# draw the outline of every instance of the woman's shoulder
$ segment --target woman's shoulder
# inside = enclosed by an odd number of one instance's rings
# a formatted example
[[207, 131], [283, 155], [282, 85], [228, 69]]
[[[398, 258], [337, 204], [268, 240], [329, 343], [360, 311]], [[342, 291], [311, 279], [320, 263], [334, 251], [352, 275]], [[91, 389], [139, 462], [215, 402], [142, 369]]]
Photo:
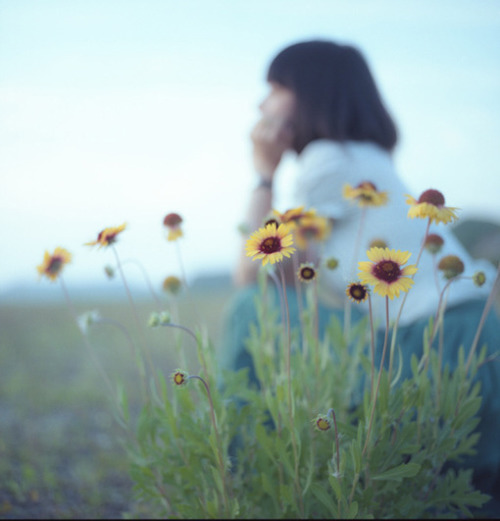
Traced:
[[362, 160], [366, 158], [372, 159], [377, 158], [380, 160], [391, 160], [391, 154], [376, 144], [371, 142], [366, 142], [350, 141], [342, 142], [329, 139], [318, 139], [309, 143], [303, 150], [298, 157], [301, 162], [313, 161], [317, 159], [354, 160]]
[[[345, 172], [350, 177], [359, 175], [364, 178], [367, 174], [379, 173], [384, 176], [393, 171], [394, 166], [391, 154], [376, 144], [369, 142], [358, 142], [352, 141], [342, 142], [326, 139], [319, 139], [311, 142], [307, 145], [298, 157], [298, 162], [303, 172]], [[355, 181], [354, 177], [351, 181]]]

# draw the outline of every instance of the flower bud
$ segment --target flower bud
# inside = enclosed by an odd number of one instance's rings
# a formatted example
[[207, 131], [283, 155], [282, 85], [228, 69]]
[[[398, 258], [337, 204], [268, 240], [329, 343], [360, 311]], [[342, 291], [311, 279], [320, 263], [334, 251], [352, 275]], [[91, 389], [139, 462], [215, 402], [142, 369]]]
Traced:
[[450, 279], [455, 277], [463, 273], [464, 269], [464, 265], [460, 258], [454, 255], [448, 255], [441, 259], [438, 265], [438, 269], [442, 271], [445, 278]]

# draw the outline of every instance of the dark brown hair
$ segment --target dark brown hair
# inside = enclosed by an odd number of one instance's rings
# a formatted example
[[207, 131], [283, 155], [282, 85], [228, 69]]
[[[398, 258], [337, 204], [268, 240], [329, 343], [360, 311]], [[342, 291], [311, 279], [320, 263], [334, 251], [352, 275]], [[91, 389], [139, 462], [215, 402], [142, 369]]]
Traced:
[[314, 40], [294, 44], [281, 51], [270, 64], [267, 77], [268, 81], [277, 83], [293, 91], [297, 98], [297, 109], [294, 124], [295, 134], [294, 149], [300, 153], [308, 143], [316, 139], [325, 138], [342, 142], [348, 140], [373, 142], [389, 151], [395, 147], [397, 140], [396, 126], [384, 105], [366, 61], [358, 50], [348, 45], [341, 45], [328, 41]]

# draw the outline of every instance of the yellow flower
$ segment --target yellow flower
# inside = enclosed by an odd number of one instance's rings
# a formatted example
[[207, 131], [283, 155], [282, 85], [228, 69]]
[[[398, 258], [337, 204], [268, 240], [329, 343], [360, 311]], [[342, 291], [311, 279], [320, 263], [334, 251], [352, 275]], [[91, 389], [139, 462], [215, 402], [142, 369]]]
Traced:
[[357, 263], [360, 270], [358, 275], [362, 283], [373, 285], [375, 292], [382, 296], [387, 296], [391, 299], [399, 296], [400, 291], [408, 291], [415, 282], [407, 276], [414, 275], [417, 271], [417, 267], [413, 264], [402, 269], [402, 265], [406, 263], [411, 255], [411, 253], [393, 249], [383, 248], [372, 248], [367, 251], [367, 255], [371, 262], [367, 261]]
[[411, 206], [408, 212], [408, 217], [413, 218], [429, 218], [431, 223], [435, 222], [436, 224], [441, 222], [446, 224], [454, 221], [458, 219], [456, 212], [459, 208], [445, 206], [445, 199], [442, 193], [434, 189], [430, 189], [423, 192], [417, 201], [411, 195], [406, 195], [406, 202]]
[[90, 242], [84, 244], [90, 246], [99, 245], [99, 249], [104, 246], [108, 246], [116, 242], [116, 238], [118, 234], [122, 232], [126, 227], [126, 222], [117, 227], [111, 227], [103, 229], [98, 235], [97, 240]]
[[346, 290], [346, 294], [352, 302], [361, 303], [367, 299], [369, 290], [367, 286], [363, 284], [359, 283], [352, 283], [348, 285]]
[[297, 272], [297, 276], [300, 281], [308, 283], [312, 281], [316, 278], [317, 274], [316, 270], [313, 265], [314, 264], [308, 263], [302, 263], [299, 268]]
[[331, 230], [330, 222], [327, 218], [315, 215], [311, 215], [303, 217], [299, 220], [294, 231], [297, 244], [297, 247], [301, 250], [306, 250], [308, 243], [312, 240], [320, 242], [326, 240]]
[[343, 198], [351, 200], [355, 200], [360, 207], [377, 206], [381, 206], [387, 204], [388, 200], [388, 193], [385, 191], [378, 191], [375, 185], [368, 181], [364, 181], [354, 187], [346, 183], [343, 188]]
[[65, 264], [71, 262], [72, 256], [65, 248], [57, 247], [52, 254], [45, 250], [43, 262], [37, 268], [38, 273], [42, 276], [47, 276], [51, 281], [55, 281], [61, 272]]
[[180, 227], [180, 225], [183, 221], [182, 217], [176, 213], [170, 213], [165, 216], [163, 223], [168, 229], [169, 231], [167, 238], [168, 241], [174, 241], [183, 236], [183, 233]]
[[283, 214], [278, 211], [274, 209], [272, 213], [279, 222], [279, 223], [288, 224], [293, 227], [298, 224], [300, 220], [306, 217], [314, 217], [316, 214], [315, 210], [311, 209], [304, 212], [304, 205], [296, 208], [286, 210]]
[[288, 226], [282, 223], [278, 227], [273, 223], [259, 229], [251, 235], [246, 244], [246, 255], [254, 258], [251, 260], [262, 259], [262, 264], [265, 265], [269, 262], [273, 264], [282, 260], [284, 256], [289, 257], [296, 249], [292, 247], [293, 243], [293, 239]]

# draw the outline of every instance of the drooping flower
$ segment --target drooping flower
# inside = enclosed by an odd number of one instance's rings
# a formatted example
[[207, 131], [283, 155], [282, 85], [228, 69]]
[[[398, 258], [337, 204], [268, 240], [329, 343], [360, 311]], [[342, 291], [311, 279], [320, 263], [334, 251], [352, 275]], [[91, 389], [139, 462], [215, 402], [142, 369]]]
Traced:
[[178, 294], [182, 286], [182, 282], [181, 281], [178, 277], [174, 276], [169, 276], [164, 279], [163, 284], [163, 290], [174, 295]]
[[329, 430], [332, 426], [332, 422], [329, 417], [328, 415], [319, 415], [313, 420], [316, 429], [323, 432]]
[[360, 303], [366, 300], [368, 296], [369, 290], [367, 286], [358, 282], [359, 283], [353, 283], [349, 284], [346, 290], [346, 294], [352, 302]]
[[186, 385], [189, 379], [189, 376], [187, 372], [180, 369], [176, 369], [172, 374], [171, 376], [173, 381], [176, 386], [182, 386]]
[[440, 235], [436, 234], [429, 234], [426, 238], [424, 244], [425, 249], [434, 255], [440, 252], [444, 243], [443, 239]]
[[387, 296], [391, 299], [398, 297], [401, 291], [407, 292], [415, 282], [409, 277], [417, 272], [417, 268], [415, 265], [403, 266], [408, 260], [412, 253], [386, 248], [372, 248], [366, 252], [371, 262], [367, 261], [359, 262], [358, 265], [360, 270], [358, 275], [362, 283], [373, 285], [375, 292], [382, 296]]
[[300, 250], [305, 250], [311, 241], [321, 242], [327, 239], [331, 230], [331, 226], [329, 220], [321, 216], [313, 215], [304, 217], [297, 221], [294, 231], [294, 235], [296, 240], [297, 246]]
[[441, 222], [446, 224], [454, 221], [458, 219], [456, 212], [459, 208], [445, 206], [445, 199], [443, 195], [440, 191], [434, 189], [430, 189], [423, 192], [417, 201], [411, 195], [406, 195], [406, 201], [410, 206], [408, 213], [408, 217], [413, 218], [420, 218], [424, 219], [429, 218], [431, 222], [439, 223]]
[[479, 271], [475, 273], [474, 274], [472, 278], [475, 285], [479, 287], [483, 286], [486, 281], [486, 276], [484, 272], [483, 271]]
[[251, 235], [246, 244], [246, 255], [254, 258], [251, 260], [262, 259], [262, 264], [265, 265], [268, 263], [274, 264], [276, 262], [282, 261], [284, 256], [289, 257], [296, 249], [292, 247], [293, 243], [293, 238], [288, 225], [280, 224], [278, 227], [273, 223], [263, 228], [260, 228]]
[[453, 278], [463, 273], [464, 269], [464, 264], [458, 256], [452, 255], [448, 255], [441, 259], [438, 265], [438, 269], [443, 272], [443, 276], [447, 279]]
[[308, 283], [314, 280], [317, 275], [317, 271], [312, 263], [302, 263], [299, 268], [297, 272], [297, 276], [300, 281]]
[[279, 223], [292, 225], [290, 227], [297, 225], [300, 220], [306, 217], [313, 217], [317, 214], [314, 209], [304, 210], [304, 206], [300, 206], [300, 207], [289, 209], [282, 213], [276, 210], [273, 210], [272, 215]]
[[377, 206], [382, 206], [388, 203], [388, 193], [385, 191], [378, 191], [375, 185], [371, 182], [367, 181], [363, 181], [354, 187], [346, 183], [343, 188], [343, 197], [346, 199], [355, 201], [360, 207]]
[[91, 246], [98, 245], [99, 248], [113, 244], [117, 241], [117, 235], [124, 231], [126, 227], [126, 223], [124, 223], [117, 227], [112, 227], [106, 228], [99, 233], [97, 239], [94, 241], [86, 243], [84, 244]]
[[168, 231], [167, 241], [174, 241], [183, 236], [182, 230], [180, 226], [183, 221], [182, 217], [176, 213], [170, 213], [165, 216], [163, 222], [164, 226], [168, 228], [169, 232]]
[[57, 246], [52, 254], [45, 250], [43, 262], [37, 266], [37, 270], [40, 276], [46, 276], [50, 281], [55, 281], [61, 272], [65, 264], [70, 263], [73, 255], [65, 249]]

